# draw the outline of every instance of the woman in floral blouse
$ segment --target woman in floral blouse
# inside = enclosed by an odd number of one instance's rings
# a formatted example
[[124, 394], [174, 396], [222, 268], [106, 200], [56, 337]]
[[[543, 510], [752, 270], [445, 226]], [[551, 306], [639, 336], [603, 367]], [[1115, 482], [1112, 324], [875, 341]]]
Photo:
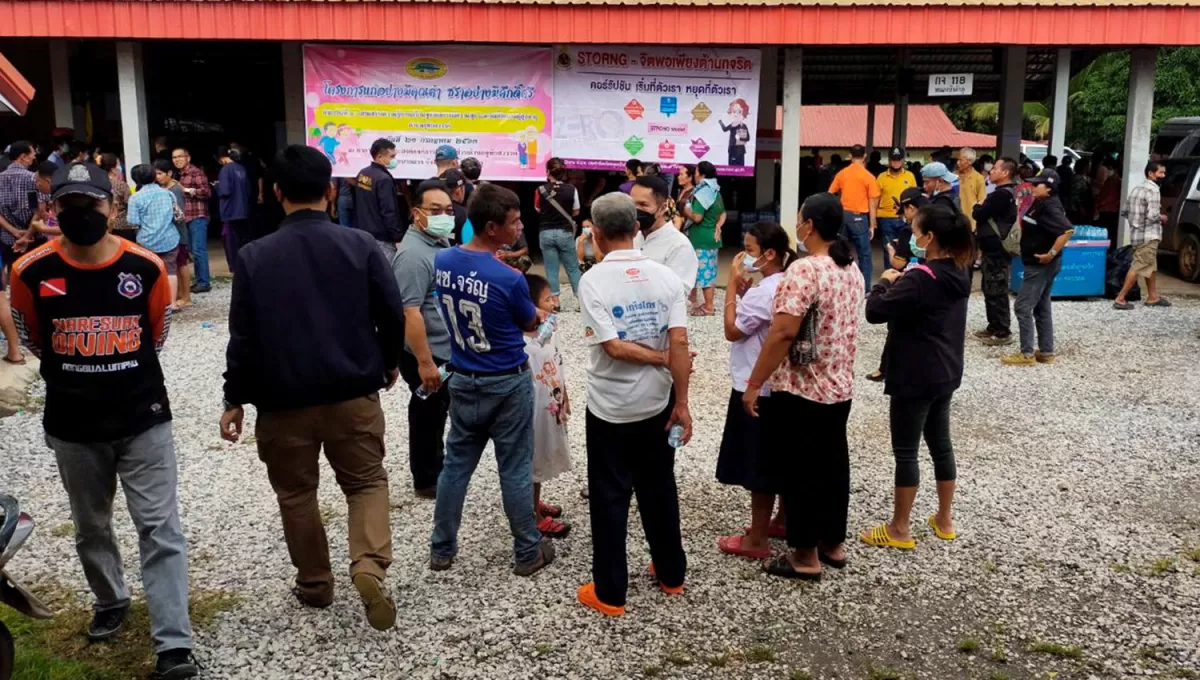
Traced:
[[776, 576], [820, 581], [823, 563], [838, 570], [846, 566], [844, 545], [850, 492], [850, 469], [846, 426], [852, 405], [857, 332], [863, 304], [864, 282], [849, 242], [841, 236], [843, 212], [839, 198], [826, 192], [807, 198], [801, 209], [796, 234], [800, 249], [809, 254], [788, 267], [774, 297], [774, 318], [743, 395], [744, 409], [752, 416], [758, 416], [759, 387], [766, 384], [771, 395], [767, 403], [765, 445], [788, 512], [787, 537], [790, 552], [768, 563], [765, 571]]

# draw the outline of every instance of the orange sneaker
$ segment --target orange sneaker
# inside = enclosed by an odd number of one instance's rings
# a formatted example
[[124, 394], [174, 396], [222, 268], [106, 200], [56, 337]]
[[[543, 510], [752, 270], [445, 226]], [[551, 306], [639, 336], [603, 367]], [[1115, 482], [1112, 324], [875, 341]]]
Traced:
[[658, 584], [660, 588], [664, 593], [676, 595], [678, 594], [682, 594], [684, 590], [684, 586], [682, 584], [676, 587], [671, 587], [667, 586], [658, 580], [653, 562], [649, 563], [649, 573], [652, 579], [654, 579]]
[[613, 606], [607, 605], [600, 601], [595, 592], [595, 584], [592, 582], [580, 587], [577, 591], [577, 600], [582, 604], [597, 611], [603, 615], [612, 617], [624, 615], [626, 609], [622, 606]]

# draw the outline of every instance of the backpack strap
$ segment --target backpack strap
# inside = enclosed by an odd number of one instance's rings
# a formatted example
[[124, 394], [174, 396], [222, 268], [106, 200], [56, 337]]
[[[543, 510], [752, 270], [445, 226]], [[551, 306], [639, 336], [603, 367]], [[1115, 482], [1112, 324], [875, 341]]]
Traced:
[[933, 270], [925, 264], [918, 264], [911, 268], [914, 270], [919, 270], [924, 272], [936, 281], [937, 277]]

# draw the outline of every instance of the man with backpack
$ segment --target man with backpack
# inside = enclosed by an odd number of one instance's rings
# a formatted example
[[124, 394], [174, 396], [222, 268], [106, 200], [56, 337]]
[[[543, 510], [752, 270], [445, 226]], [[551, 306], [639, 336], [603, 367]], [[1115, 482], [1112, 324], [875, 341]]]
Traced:
[[[1020, 233], [1012, 234], [1017, 217], [1014, 176], [1018, 165], [1013, 159], [1005, 157], [996, 161], [988, 175], [995, 188], [982, 203], [972, 209], [976, 227], [976, 237], [982, 256], [981, 276], [988, 324], [986, 328], [974, 333], [986, 345], [1007, 345], [1013, 342], [1008, 290], [1011, 258], [1019, 252]], [[1015, 252], [1007, 250], [1010, 243]]]

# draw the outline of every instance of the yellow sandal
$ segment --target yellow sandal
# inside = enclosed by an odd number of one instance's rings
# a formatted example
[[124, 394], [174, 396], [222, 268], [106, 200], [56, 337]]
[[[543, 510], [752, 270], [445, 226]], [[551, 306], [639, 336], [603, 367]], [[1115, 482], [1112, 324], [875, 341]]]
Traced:
[[916, 544], [915, 540], [902, 541], [892, 538], [888, 533], [886, 523], [873, 528], [867, 533], [861, 535], [860, 538], [866, 544], [879, 547], [890, 547], [905, 550], [910, 550], [915, 548]]
[[945, 533], [941, 531], [936, 522], [936, 515], [932, 515], [928, 518], [927, 523], [933, 530], [937, 537], [943, 540], [954, 540], [957, 536], [956, 532]]

